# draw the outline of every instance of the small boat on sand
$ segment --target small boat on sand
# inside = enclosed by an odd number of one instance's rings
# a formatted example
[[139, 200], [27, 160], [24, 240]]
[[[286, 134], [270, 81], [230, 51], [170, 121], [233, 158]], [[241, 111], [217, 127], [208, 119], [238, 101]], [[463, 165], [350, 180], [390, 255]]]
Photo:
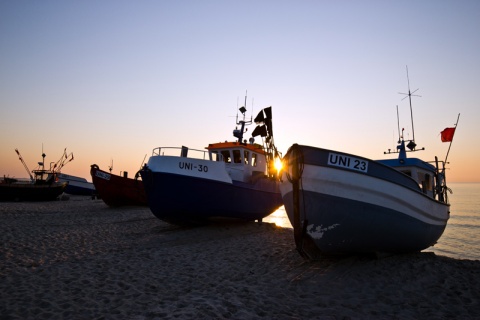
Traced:
[[[140, 171], [144, 184], [150, 209], [157, 218], [175, 224], [203, 223], [208, 220], [219, 218], [224, 219], [237, 219], [253, 221], [260, 221], [282, 205], [282, 201], [279, 190], [279, 177], [273, 163], [280, 157], [273, 142], [272, 113], [271, 107], [263, 109], [254, 120], [258, 124], [249, 141], [243, 140], [245, 125], [253, 123], [245, 120], [246, 107], [240, 107], [240, 111], [243, 115], [243, 120], [237, 122], [238, 127], [232, 132], [238, 140], [233, 142], [221, 142], [209, 144], [204, 150], [192, 149], [183, 146], [178, 148], [164, 147], [155, 148], [147, 163]], [[265, 138], [265, 146], [254, 143], [254, 137], [259, 135]]]
[[64, 191], [68, 184], [68, 182], [59, 182], [57, 178], [58, 171], [64, 164], [63, 158], [52, 167], [49, 169], [45, 169], [44, 163], [46, 155], [42, 152], [42, 162], [38, 162], [38, 167], [30, 172], [18, 149], [15, 149], [20, 161], [21, 161], [30, 177], [30, 180], [23, 180], [5, 177], [0, 182], [0, 201], [49, 201], [57, 199]]
[[147, 206], [147, 200], [142, 181], [136, 178], [134, 179], [128, 177], [128, 173], [124, 171], [123, 176], [114, 174], [102, 170], [95, 164], [93, 164], [90, 171], [93, 184], [95, 187], [96, 195], [106, 203], [109, 207], [130, 206]]

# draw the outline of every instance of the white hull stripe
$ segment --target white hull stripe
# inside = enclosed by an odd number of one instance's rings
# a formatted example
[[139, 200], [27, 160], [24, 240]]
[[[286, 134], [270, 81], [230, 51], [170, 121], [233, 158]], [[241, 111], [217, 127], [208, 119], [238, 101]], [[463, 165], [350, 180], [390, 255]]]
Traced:
[[[344, 170], [338, 170], [334, 168], [314, 166], [305, 164], [302, 177], [302, 188], [311, 192], [334, 196], [388, 208], [405, 214], [426, 223], [438, 225], [444, 225], [449, 217], [449, 206], [434, 200], [421, 193], [417, 193], [409, 189], [384, 180], [361, 174], [352, 173]], [[288, 193], [292, 191], [292, 184], [284, 177], [283, 182], [280, 188], [283, 197]]]

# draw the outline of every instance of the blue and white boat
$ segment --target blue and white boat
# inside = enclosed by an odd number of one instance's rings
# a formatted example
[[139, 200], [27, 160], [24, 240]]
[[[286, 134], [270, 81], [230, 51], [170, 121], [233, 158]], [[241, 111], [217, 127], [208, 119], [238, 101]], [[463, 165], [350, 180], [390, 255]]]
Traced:
[[[242, 107], [243, 120], [236, 123], [241, 126], [232, 132], [238, 140], [233, 142], [222, 142], [209, 144], [205, 151], [180, 147], [176, 148], [164, 147], [155, 148], [147, 163], [140, 171], [147, 197], [148, 205], [155, 216], [162, 220], [176, 224], [201, 223], [214, 218], [229, 218], [260, 221], [280, 207], [282, 203], [279, 187], [279, 177], [274, 167], [274, 160], [280, 157], [273, 142], [271, 107], [262, 110], [254, 121], [259, 123], [248, 142], [242, 139], [247, 125], [253, 121], [245, 121], [246, 108]], [[255, 143], [253, 138], [258, 135], [264, 138], [264, 146]]]
[[398, 153], [398, 159], [373, 160], [347, 153], [309, 146], [295, 144], [290, 147], [284, 158], [284, 170], [283, 181], [280, 188], [287, 215], [294, 228], [294, 235], [297, 248], [302, 255], [311, 258], [318, 253], [333, 254], [371, 253], [380, 254], [415, 252], [420, 251], [434, 245], [443, 234], [450, 216], [450, 206], [447, 195], [451, 190], [446, 186], [445, 173], [445, 165], [448, 161], [439, 161], [437, 157], [431, 163], [417, 158], [407, 158], [407, 152], [419, 151], [414, 140], [405, 141], [399, 129], [399, 144], [396, 151], [384, 153]]
[[304, 241], [313, 242], [322, 253], [331, 254], [372, 253], [396, 253], [420, 251], [434, 245], [443, 233], [449, 218], [450, 206], [447, 199], [444, 176], [436, 166], [416, 158], [406, 158], [405, 143], [401, 140], [399, 159], [373, 160], [341, 152], [295, 144], [291, 146], [284, 158], [284, 162], [286, 173], [280, 188], [287, 214], [294, 228], [297, 246], [301, 252]]

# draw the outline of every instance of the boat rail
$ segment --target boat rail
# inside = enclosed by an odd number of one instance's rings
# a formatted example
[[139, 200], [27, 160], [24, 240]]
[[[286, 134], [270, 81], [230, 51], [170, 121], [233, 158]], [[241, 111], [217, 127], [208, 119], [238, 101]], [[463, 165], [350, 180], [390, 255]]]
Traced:
[[[152, 156], [176, 156], [192, 158], [207, 160], [211, 160], [209, 155], [209, 151], [204, 150], [192, 149], [187, 147], [183, 146], [181, 147], [158, 147], [152, 150]], [[216, 155], [221, 158], [216, 161], [219, 161], [222, 157], [221, 153]]]

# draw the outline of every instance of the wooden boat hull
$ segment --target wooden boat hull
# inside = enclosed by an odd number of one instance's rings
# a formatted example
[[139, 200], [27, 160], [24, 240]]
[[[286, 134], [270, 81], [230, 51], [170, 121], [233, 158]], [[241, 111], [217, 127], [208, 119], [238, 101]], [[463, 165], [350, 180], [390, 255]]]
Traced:
[[108, 172], [100, 170], [98, 166], [94, 164], [91, 167], [91, 174], [93, 183], [97, 194], [107, 205], [112, 207], [125, 206], [147, 206], [147, 201], [144, 189], [142, 180], [133, 179], [112, 174]]
[[0, 201], [49, 201], [56, 200], [64, 191], [68, 183], [37, 184], [23, 183], [0, 183]]
[[[415, 181], [399, 171], [372, 160], [334, 151], [304, 146], [300, 146], [304, 159], [299, 200], [299, 211], [301, 224], [305, 229], [305, 235], [312, 239], [318, 249], [326, 254], [418, 252], [433, 245], [443, 233], [449, 218], [449, 205], [424, 194]], [[295, 220], [292, 185], [286, 175], [280, 188], [287, 214], [293, 226]], [[343, 157], [345, 165], [341, 166], [332, 164], [332, 155]], [[354, 161], [365, 164], [365, 171], [353, 169]], [[287, 172], [291, 172], [291, 168], [287, 168]], [[347, 164], [349, 158], [351, 163]]]

